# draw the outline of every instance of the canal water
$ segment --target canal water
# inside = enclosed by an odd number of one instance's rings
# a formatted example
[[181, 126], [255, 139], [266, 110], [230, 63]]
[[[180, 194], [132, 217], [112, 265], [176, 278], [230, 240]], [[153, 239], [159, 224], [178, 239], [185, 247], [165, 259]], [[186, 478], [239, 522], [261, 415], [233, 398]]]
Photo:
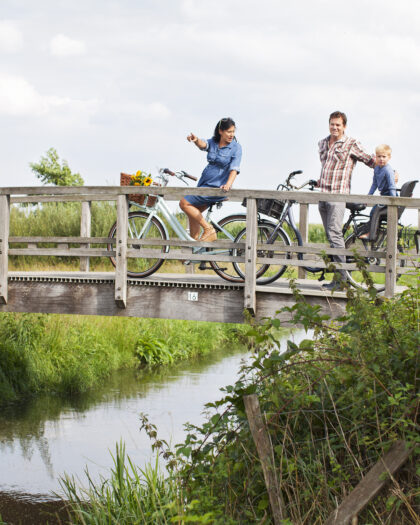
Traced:
[[[159, 437], [173, 444], [181, 442], [185, 434], [184, 425], [187, 421], [196, 425], [204, 421], [204, 405], [221, 397], [220, 387], [235, 383], [241, 363], [250, 356], [245, 349], [233, 351], [230, 347], [212, 355], [176, 365], [161, 367], [152, 370], [122, 371], [115, 374], [101, 387], [78, 398], [64, 400], [55, 396], [44, 396], [23, 404], [3, 409], [0, 414], [0, 515], [5, 519], [7, 511], [16, 507], [15, 514], [23, 517], [23, 506], [49, 505], [59, 498], [60, 490], [59, 479], [66, 474], [75, 477], [84, 486], [86, 479], [84, 473], [86, 467], [94, 480], [107, 475], [112, 464], [111, 453], [115, 453], [115, 446], [121, 439], [125, 444], [127, 453], [135, 464], [142, 466], [152, 457], [149, 438], [139, 430], [140, 424], [139, 413], [144, 412], [158, 428]], [[10, 523], [38, 523], [35, 518]]]

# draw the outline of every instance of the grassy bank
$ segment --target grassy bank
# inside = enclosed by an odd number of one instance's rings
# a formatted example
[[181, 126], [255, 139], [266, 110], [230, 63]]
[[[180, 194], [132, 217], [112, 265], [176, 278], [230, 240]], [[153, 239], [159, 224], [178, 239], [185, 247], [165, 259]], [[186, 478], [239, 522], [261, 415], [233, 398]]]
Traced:
[[[279, 486], [284, 525], [321, 525], [345, 497], [397, 440], [404, 440], [410, 448], [418, 441], [419, 390], [420, 294], [418, 285], [389, 301], [378, 297], [372, 289], [367, 293], [348, 291], [349, 302], [346, 315], [337, 323], [320, 316], [318, 308], [309, 306], [295, 289], [296, 305], [283, 309], [294, 321], [314, 330], [314, 339], [302, 341], [299, 345], [290, 342], [286, 353], [280, 354], [276, 333], [279, 323], [274, 319], [250, 330], [249, 338], [256, 346], [253, 362], [243, 367], [238, 382], [224, 389], [224, 395], [219, 401], [209, 404], [207, 420], [201, 427], [189, 425], [187, 438], [172, 451], [158, 437], [158, 430], [143, 415], [143, 428], [150, 436], [152, 445], [165, 459], [170, 475], [164, 478], [155, 464], [142, 469], [132, 464], [124, 454], [124, 447], [119, 444], [115, 458], [115, 465], [108, 479], [96, 485], [90, 482], [85, 490], [80, 490], [72, 480], [65, 480], [64, 485], [73, 510], [73, 522], [81, 524], [146, 524], [187, 523], [236, 524], [273, 523], [264, 477], [244, 410], [243, 395], [257, 394], [272, 447], [274, 467]], [[359, 515], [359, 523], [374, 525], [413, 525], [419, 523], [419, 472], [416, 461], [420, 452], [417, 447], [401, 470], [388, 480], [384, 488]]]
[[241, 326], [152, 319], [68, 316], [62, 315], [20, 314], [2, 313], [0, 317], [0, 404], [43, 392], [54, 392], [65, 395], [83, 392], [92, 387], [115, 370], [130, 367], [158, 364], [165, 364], [211, 352], [223, 345], [238, 345], [245, 328]]

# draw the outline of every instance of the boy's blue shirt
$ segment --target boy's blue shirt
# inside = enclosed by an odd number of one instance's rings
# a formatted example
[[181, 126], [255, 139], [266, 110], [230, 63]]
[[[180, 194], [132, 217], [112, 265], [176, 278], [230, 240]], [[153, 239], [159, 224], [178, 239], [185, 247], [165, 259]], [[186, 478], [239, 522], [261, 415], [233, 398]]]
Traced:
[[384, 167], [375, 166], [374, 171], [373, 182], [368, 194], [371, 195], [375, 192], [376, 189], [379, 189], [380, 195], [385, 196], [396, 196], [395, 176], [394, 171], [388, 163]]

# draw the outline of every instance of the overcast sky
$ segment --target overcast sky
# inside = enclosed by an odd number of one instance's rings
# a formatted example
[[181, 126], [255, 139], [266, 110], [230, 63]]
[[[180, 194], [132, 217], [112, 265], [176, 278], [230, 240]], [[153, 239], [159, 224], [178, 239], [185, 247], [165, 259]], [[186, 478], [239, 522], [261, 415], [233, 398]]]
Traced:
[[[56, 148], [60, 157], [67, 160], [72, 170], [81, 174], [87, 185], [118, 184], [120, 171], [133, 172], [139, 169], [155, 172], [158, 167], [181, 169], [199, 175], [205, 165], [205, 155], [185, 140], [190, 130], [204, 138], [210, 137], [218, 119], [229, 115], [237, 122], [237, 137], [243, 148], [242, 172], [234, 187], [272, 189], [292, 170], [303, 169], [307, 178], [318, 178], [320, 168], [316, 142], [328, 134], [328, 114], [337, 109], [348, 113], [348, 135], [358, 138], [371, 153], [377, 144], [388, 143], [393, 148], [392, 166], [398, 170], [402, 181], [420, 177], [415, 156], [419, 148], [420, 86], [420, 2], [416, 0], [353, 0], [347, 3], [328, 0], [224, 0], [9, 0], [0, 0], [0, 72], [1, 156], [0, 185], [38, 185], [38, 181], [31, 172], [28, 163], [36, 161], [51, 147]], [[360, 164], [353, 174], [352, 193], [368, 193], [373, 171]]]

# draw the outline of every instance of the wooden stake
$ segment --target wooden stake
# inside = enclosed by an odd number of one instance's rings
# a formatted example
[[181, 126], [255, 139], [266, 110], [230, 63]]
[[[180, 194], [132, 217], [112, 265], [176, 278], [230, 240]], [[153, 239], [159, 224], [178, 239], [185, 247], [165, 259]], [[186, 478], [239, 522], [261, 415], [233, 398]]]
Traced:
[[375, 465], [358, 484], [333, 513], [328, 518], [324, 525], [348, 525], [367, 505], [377, 494], [382, 488], [389, 478], [392, 475], [401, 467], [408, 458], [414, 448], [409, 449], [405, 441], [397, 441], [390, 449], [386, 455], [378, 461]]
[[273, 519], [275, 525], [281, 525], [283, 518], [280, 493], [274, 463], [274, 456], [269, 436], [265, 427], [260, 409], [258, 398], [255, 394], [244, 396], [244, 400], [245, 408], [252, 436], [255, 443], [262, 468], [269, 498]]

